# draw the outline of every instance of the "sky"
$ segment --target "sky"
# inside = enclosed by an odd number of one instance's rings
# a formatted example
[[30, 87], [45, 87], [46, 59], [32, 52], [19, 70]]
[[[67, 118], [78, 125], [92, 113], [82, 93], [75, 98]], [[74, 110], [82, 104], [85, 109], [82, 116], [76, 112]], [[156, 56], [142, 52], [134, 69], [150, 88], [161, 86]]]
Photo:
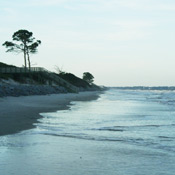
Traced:
[[0, 61], [18, 66], [24, 65], [22, 54], [10, 53], [6, 53], [5, 47], [1, 46], [5, 41], [11, 41], [13, 33], [21, 29], [25, 29], [32, 32], [35, 38], [41, 40], [42, 44], [38, 48], [38, 53], [31, 56], [32, 66], [39, 67], [44, 67], [51, 71], [56, 71], [55, 66], [66, 72], [72, 73], [81, 78], [84, 72], [89, 72], [95, 76], [95, 84], [109, 86], [175, 86], [175, 0], [0, 0], [0, 19], [1, 23], [0, 32]]

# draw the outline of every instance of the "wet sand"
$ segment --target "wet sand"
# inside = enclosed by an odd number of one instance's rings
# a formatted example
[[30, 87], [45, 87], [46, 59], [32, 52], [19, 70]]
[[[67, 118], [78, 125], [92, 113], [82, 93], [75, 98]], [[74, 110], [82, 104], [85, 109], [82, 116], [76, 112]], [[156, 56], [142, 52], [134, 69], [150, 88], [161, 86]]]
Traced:
[[82, 92], [78, 94], [56, 94], [48, 95], [32, 96], [10, 97], [0, 98], [0, 136], [4, 135], [13, 134], [24, 130], [31, 129], [35, 127], [33, 124], [37, 122], [38, 119], [42, 117], [39, 113], [48, 112], [53, 112], [59, 110], [64, 110], [69, 108], [68, 105], [69, 105], [71, 101], [86, 101], [93, 100], [97, 99], [100, 92]]

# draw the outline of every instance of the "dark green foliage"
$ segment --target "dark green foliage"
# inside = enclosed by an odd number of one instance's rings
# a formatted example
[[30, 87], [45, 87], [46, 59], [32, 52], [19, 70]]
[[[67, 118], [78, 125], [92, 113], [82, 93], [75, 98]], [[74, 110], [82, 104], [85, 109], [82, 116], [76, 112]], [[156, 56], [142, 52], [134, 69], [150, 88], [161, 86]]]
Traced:
[[3, 68], [8, 67], [14, 67], [16, 66], [6, 64], [1, 62], [0, 63], [0, 68], [3, 67]]
[[13, 42], [7, 41], [3, 43], [3, 47], [4, 45], [7, 49], [6, 53], [7, 52], [14, 52], [21, 53], [21, 51], [24, 55], [24, 66], [27, 67], [27, 63], [26, 58], [28, 59], [28, 64], [29, 68], [31, 67], [30, 56], [30, 54], [33, 54], [37, 52], [37, 49], [41, 42], [40, 40], [36, 40], [36, 42], [34, 36], [33, 38], [33, 33], [26, 30], [19, 30], [13, 34], [12, 39], [12, 40], [16, 42]]
[[18, 30], [18, 31], [14, 33], [12, 37], [14, 41], [19, 41], [28, 42], [32, 42], [34, 38], [32, 37], [33, 33], [26, 30]]
[[0, 79], [3, 79], [8, 80], [9, 79], [9, 75], [5, 74], [1, 74], [0, 72]]
[[21, 83], [39, 84], [47, 84], [48, 81], [49, 83], [49, 77], [43, 72], [35, 72], [31, 73], [12, 73], [4, 74], [6, 73], [0, 74], [0, 78], [5, 79], [13, 79], [13, 80], [18, 82]]
[[[37, 84], [35, 83], [40, 84], [48, 84], [51, 82], [49, 81], [54, 81], [50, 79], [50, 77], [48, 73], [46, 72], [32, 72], [30, 73], [0, 73], [0, 79], [13, 79], [13, 80], [18, 82], [21, 83], [29, 83], [34, 84], [32, 83]], [[12, 67], [16, 67], [17, 66], [10, 65], [0, 62], [0, 68], [4, 68], [8, 67], [8, 68]]]
[[88, 72], [84, 72], [83, 75], [83, 80], [84, 80], [90, 84], [92, 84], [94, 80], [94, 76], [92, 74]]
[[37, 41], [33, 43], [29, 46], [28, 47], [29, 53], [36, 53], [37, 51], [37, 47], [40, 46], [38, 45], [42, 43], [40, 42], [42, 41], [38, 40]]
[[[23, 72], [13, 73], [0, 73], [0, 80], [3, 79], [11, 79], [17, 82], [26, 84], [43, 85], [58, 85], [58, 87], [65, 87], [63, 88], [67, 91], [65, 92], [75, 92], [88, 90], [99, 90], [101, 89], [97, 86], [93, 84], [89, 84], [89, 83], [81, 79], [70, 73], [62, 73], [58, 74], [50, 72], [44, 71], [39, 72], [35, 72], [29, 71], [31, 72], [27, 72], [21, 73]], [[14, 67], [16, 66], [9, 65], [2, 63], [0, 63], [0, 68], [10, 67]], [[60, 82], [60, 78], [61, 78], [68, 82], [67, 83], [63, 81], [62, 79]], [[74, 87], [73, 88], [69, 86], [71, 83]], [[78, 87], [77, 89], [75, 88]]]
[[31, 83], [37, 84], [35, 83], [40, 84], [46, 84], [47, 78], [44, 74], [43, 76], [43, 72], [35, 72], [31, 73], [16, 73], [12, 74], [13, 78], [12, 79], [18, 82], [23, 83], [28, 83], [33, 84]]
[[85, 88], [90, 87], [89, 83], [88, 83], [85, 81], [81, 79], [70, 73], [65, 73], [63, 74], [59, 74], [60, 77], [72, 84], [77, 87], [80, 87]]
[[6, 53], [7, 52], [14, 52], [12, 51], [16, 52], [18, 52], [20, 51], [16, 48], [18, 48], [16, 44], [15, 44], [11, 42], [7, 41], [2, 45], [5, 46], [7, 49]]
[[[0, 68], [12, 67], [16, 67], [12, 65], [8, 65], [4, 63], [0, 62]], [[0, 78], [4, 79], [8, 79], [9, 77], [9, 76], [5, 74], [1, 74], [0, 72]]]

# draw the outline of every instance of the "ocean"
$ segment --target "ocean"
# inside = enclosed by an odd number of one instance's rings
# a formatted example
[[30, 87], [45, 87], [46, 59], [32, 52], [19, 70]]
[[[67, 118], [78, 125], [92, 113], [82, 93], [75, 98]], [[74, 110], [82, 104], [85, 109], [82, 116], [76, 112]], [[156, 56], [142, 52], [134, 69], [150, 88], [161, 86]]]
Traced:
[[146, 90], [122, 89], [111, 88], [103, 93], [96, 101], [71, 102], [70, 109], [49, 113], [42, 113], [43, 118], [39, 119], [40, 122], [35, 124], [37, 128], [10, 135], [0, 137], [0, 174], [5, 175], [96, 175], [175, 175], [175, 91], [161, 90]]

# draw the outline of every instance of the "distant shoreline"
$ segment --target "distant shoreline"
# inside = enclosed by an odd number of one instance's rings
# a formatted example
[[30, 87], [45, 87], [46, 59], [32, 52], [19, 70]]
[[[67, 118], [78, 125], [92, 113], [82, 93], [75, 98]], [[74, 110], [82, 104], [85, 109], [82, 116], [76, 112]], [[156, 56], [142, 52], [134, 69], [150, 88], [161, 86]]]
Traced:
[[98, 98], [101, 92], [97, 91], [93, 91], [91, 92], [81, 92], [78, 94], [73, 93], [63, 94], [41, 95], [30, 96], [10, 97], [0, 98], [0, 110], [1, 108], [0, 117], [0, 136], [12, 134], [17, 133], [24, 130], [31, 129], [35, 127], [33, 124], [39, 121], [36, 121], [41, 117], [40, 113], [47, 112], [53, 112], [59, 110], [65, 110], [69, 108], [68, 105], [69, 105], [71, 101], [85, 101], [94, 100]]
[[125, 86], [121, 87], [109, 87], [112, 88], [122, 90], [168, 90], [172, 91], [175, 90], [175, 86]]

